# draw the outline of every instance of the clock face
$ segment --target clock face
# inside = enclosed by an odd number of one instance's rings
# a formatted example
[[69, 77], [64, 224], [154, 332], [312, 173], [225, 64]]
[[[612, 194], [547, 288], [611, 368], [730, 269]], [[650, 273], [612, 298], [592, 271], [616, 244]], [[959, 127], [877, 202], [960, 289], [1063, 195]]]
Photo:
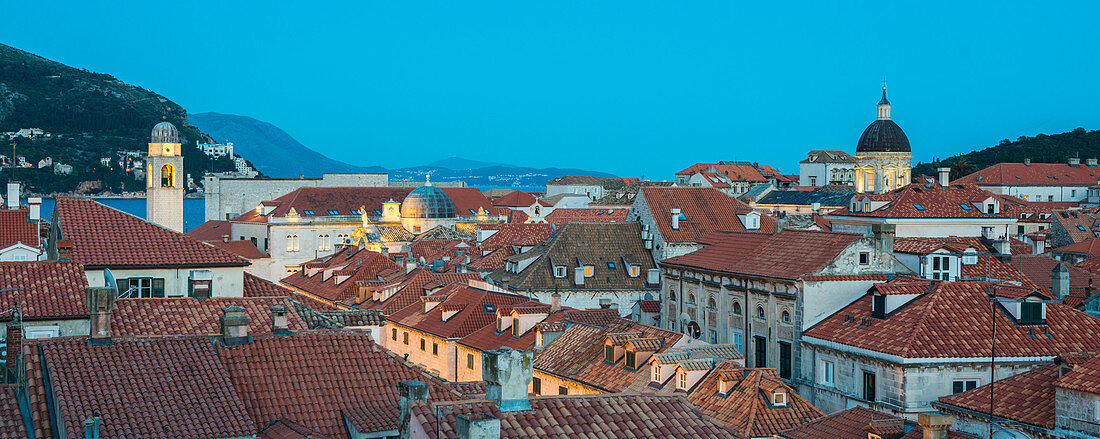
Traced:
[[166, 147], [164, 153], [167, 154], [171, 154], [171, 149], [170, 147]]

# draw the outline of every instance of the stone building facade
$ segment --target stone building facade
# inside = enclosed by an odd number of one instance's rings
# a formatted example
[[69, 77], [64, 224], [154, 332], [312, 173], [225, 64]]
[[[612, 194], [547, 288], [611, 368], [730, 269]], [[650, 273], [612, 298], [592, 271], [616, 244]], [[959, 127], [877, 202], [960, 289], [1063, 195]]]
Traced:
[[151, 222], [177, 232], [183, 232], [183, 214], [184, 176], [183, 160], [178, 131], [175, 126], [168, 122], [161, 122], [153, 128], [150, 142], [148, 146], [148, 165], [146, 192], [147, 200], [147, 209], [146, 218]]

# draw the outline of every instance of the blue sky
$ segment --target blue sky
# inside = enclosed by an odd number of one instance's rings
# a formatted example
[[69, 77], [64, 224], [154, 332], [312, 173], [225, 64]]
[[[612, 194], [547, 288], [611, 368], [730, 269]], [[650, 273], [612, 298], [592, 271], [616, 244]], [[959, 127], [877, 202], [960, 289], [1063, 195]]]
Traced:
[[308, 146], [338, 160], [364, 165], [411, 166], [453, 155], [530, 166], [578, 167], [667, 181], [678, 170], [700, 161], [748, 160], [772, 164], [791, 174], [810, 148], [853, 150], [861, 132], [874, 118], [882, 76], [888, 78], [894, 118], [908, 135], [917, 162], [1028, 135], [1100, 127], [1100, 35], [1094, 26], [1100, 3], [1062, 4], [1056, 7], [1038, 2], [998, 2], [995, 7], [944, 2], [687, 2], [272, 2], [222, 1], [156, 2], [6, 1], [5, 15], [22, 19], [6, 20], [0, 31], [1, 42], [77, 67], [110, 74], [173, 99], [193, 113], [209, 111], [247, 115], [276, 124]]

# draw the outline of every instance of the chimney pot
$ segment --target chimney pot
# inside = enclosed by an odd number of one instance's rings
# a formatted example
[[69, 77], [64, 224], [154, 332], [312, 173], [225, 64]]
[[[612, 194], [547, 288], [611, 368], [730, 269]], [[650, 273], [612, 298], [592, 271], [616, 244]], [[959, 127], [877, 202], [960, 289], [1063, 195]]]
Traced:
[[29, 213], [28, 220], [36, 222], [41, 219], [41, 209], [42, 199], [37, 197], [33, 197], [28, 199]]
[[222, 242], [224, 243], [228, 243], [230, 239], [230, 235], [229, 235], [225, 234], [227, 235], [222, 235]]
[[272, 332], [276, 335], [290, 335], [288, 320], [288, 311], [286, 305], [275, 305], [271, 307], [272, 317]]
[[585, 282], [585, 266], [574, 267], [574, 282], [576, 286], [583, 286]]
[[17, 182], [9, 182], [7, 185], [7, 194], [8, 196], [7, 205], [9, 209], [17, 209], [20, 204], [20, 184]]
[[1024, 161], [1025, 166], [1030, 166], [1031, 164], [1031, 159], [1029, 158], [1025, 158]]
[[939, 184], [944, 187], [949, 186], [949, 178], [951, 169], [948, 167], [940, 167], [937, 169], [939, 180]]
[[501, 436], [501, 420], [493, 415], [486, 413], [472, 413], [456, 416], [456, 433], [458, 439], [499, 439]]
[[922, 439], [946, 439], [949, 431], [953, 424], [953, 416], [946, 414], [945, 413], [918, 413], [918, 423], [922, 428]]
[[551, 295], [550, 312], [552, 313], [561, 312], [561, 304], [560, 302], [561, 298], [560, 293], [556, 292]]
[[893, 255], [894, 249], [894, 240], [896, 232], [896, 225], [889, 223], [876, 223], [871, 226], [873, 236], [876, 241], [876, 246], [878, 250], [888, 256]]
[[670, 210], [671, 218], [671, 226], [673, 230], [679, 230], [679, 224], [680, 220], [679, 218], [681, 213], [681, 209], [677, 208], [673, 208]]
[[111, 314], [115, 306], [116, 292], [115, 288], [109, 287], [88, 287], [86, 290], [86, 303], [90, 316], [90, 329], [89, 340], [91, 344], [111, 344]]
[[429, 390], [427, 384], [421, 381], [411, 380], [398, 382], [398, 391], [400, 399], [399, 404], [399, 430], [401, 439], [406, 439], [410, 437], [411, 403], [416, 402], [425, 402], [429, 395]]
[[1070, 157], [1068, 160], [1069, 165], [1072, 167], [1078, 167], [1080, 164], [1080, 158], [1076, 157]]
[[220, 318], [222, 340], [227, 345], [248, 344], [251, 340], [248, 334], [249, 319], [244, 308], [237, 305], [232, 305], [223, 309], [223, 314]]
[[532, 366], [533, 360], [533, 353], [529, 351], [523, 351], [510, 348], [503, 348], [496, 350], [483, 352], [483, 376], [486, 382], [486, 399], [496, 400], [500, 412], [520, 411], [532, 409], [528, 398], [528, 390], [533, 374]]
[[1052, 286], [1052, 292], [1058, 300], [1063, 300], [1068, 294], [1070, 286], [1069, 283], [1070, 282], [1068, 268], [1060, 261], [1052, 270], [1051, 274]]

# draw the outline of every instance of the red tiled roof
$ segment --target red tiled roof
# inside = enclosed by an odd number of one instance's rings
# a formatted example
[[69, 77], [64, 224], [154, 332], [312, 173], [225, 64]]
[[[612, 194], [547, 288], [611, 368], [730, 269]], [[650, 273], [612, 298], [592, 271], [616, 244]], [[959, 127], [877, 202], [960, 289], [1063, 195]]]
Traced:
[[[487, 325], [459, 339], [457, 343], [482, 351], [487, 351], [507, 347], [523, 350], [532, 350], [535, 340], [535, 329], [525, 332], [519, 339], [512, 337], [512, 331], [496, 332], [495, 325]], [[566, 308], [559, 312], [550, 314], [538, 325], [547, 324], [560, 324], [564, 327], [571, 323], [584, 322], [604, 324], [608, 322], [617, 321], [619, 317], [617, 310], [610, 309], [578, 310]]]
[[[1054, 384], [1059, 375], [1059, 365], [1052, 363], [1025, 372], [995, 381], [994, 388], [993, 412], [995, 416], [1006, 418], [1032, 425], [1053, 429], [1055, 425], [1055, 389]], [[987, 384], [968, 391], [939, 398], [940, 404], [962, 408], [967, 410], [986, 414], [990, 413], [990, 386]]]
[[900, 237], [895, 239], [895, 244], [894, 251], [897, 253], [902, 253], [922, 255], [926, 255], [935, 251], [941, 248], [945, 248], [953, 252], [963, 252], [969, 247], [973, 247], [976, 252], [989, 252], [990, 250], [982, 241], [981, 237], [961, 237], [952, 236], [948, 237]]
[[787, 279], [796, 279], [819, 270], [835, 258], [846, 248], [861, 237], [856, 234], [789, 229], [785, 229], [775, 235], [747, 232], [738, 233], [720, 232], [709, 235], [704, 241], [709, 243], [703, 248], [694, 252], [664, 260], [663, 263], [742, 274]]
[[29, 437], [20, 408], [19, 400], [16, 392], [19, 388], [19, 384], [8, 384], [4, 385], [0, 385], [0, 439], [25, 439]]
[[289, 327], [290, 331], [301, 331], [307, 329], [305, 322], [301, 319], [293, 305], [284, 297], [250, 298], [237, 298], [215, 297], [202, 299], [192, 298], [121, 298], [116, 300], [111, 324], [113, 336], [120, 337], [172, 336], [179, 335], [212, 335], [221, 334], [220, 318], [223, 314], [223, 309], [229, 306], [240, 306], [244, 308], [249, 319], [249, 334], [270, 334], [272, 330], [272, 306], [281, 305], [286, 307]]
[[[1052, 270], [1060, 262], [1046, 255], [1022, 255], [1013, 257], [1011, 263], [1033, 284], [1040, 288], [1050, 290], [1053, 285], [1051, 274]], [[1062, 301], [1067, 305], [1075, 308], [1100, 288], [1100, 273], [1093, 273], [1086, 269], [1076, 266], [1066, 266], [1069, 273], [1070, 287], [1069, 295]]]
[[[364, 209], [368, 215], [373, 215], [375, 210], [381, 211], [383, 202], [391, 200], [400, 202], [415, 188], [411, 187], [301, 187], [274, 200], [277, 205], [266, 217], [285, 217], [292, 207], [300, 215], [306, 215], [305, 211], [312, 211], [315, 216], [329, 216], [328, 210], [335, 210], [341, 215], [352, 215], [350, 211]], [[258, 216], [255, 210], [251, 210], [234, 219], [234, 221], [250, 221]]]
[[[381, 274], [388, 270], [404, 271], [399, 265], [380, 253], [354, 247], [347, 247], [322, 260], [303, 264], [302, 271], [290, 275], [282, 279], [281, 282], [321, 298], [331, 301], [340, 301], [354, 297], [357, 290], [356, 281], [378, 279]], [[315, 267], [316, 269], [312, 276], [308, 275]]]
[[811, 276], [803, 276], [802, 279], [806, 281], [880, 281], [884, 282], [888, 280], [886, 275], [882, 274], [869, 274], [867, 275], [833, 275]]
[[292, 421], [284, 419], [281, 419], [262, 429], [258, 435], [260, 439], [329, 439], [329, 437], [318, 433], [314, 430], [304, 427]]
[[1071, 242], [1077, 243], [1098, 237], [1097, 232], [1100, 231], [1100, 216], [1095, 215], [1084, 212], [1072, 211], [1066, 212], [1056, 212], [1051, 215], [1050, 219], [1054, 222], [1058, 222], [1060, 226], [1064, 229]]
[[[849, 206], [833, 211], [829, 216], [844, 216], [890, 218], [1005, 218], [1016, 217], [1020, 211], [1026, 210], [1028, 203], [1017, 198], [1003, 195], [998, 195], [971, 185], [952, 184], [945, 187], [935, 183], [913, 183], [884, 194], [857, 194], [853, 196], [854, 200], [872, 199], [888, 203], [870, 212], [852, 212]], [[1001, 209], [995, 214], [986, 214], [984, 208], [974, 205], [990, 198], [997, 199]]]
[[551, 206], [551, 204], [536, 198], [529, 193], [522, 191], [515, 190], [501, 197], [492, 200], [492, 204], [495, 206], [514, 207], [529, 207], [537, 203], [543, 206]]
[[397, 288], [396, 292], [389, 298], [381, 302], [372, 300], [366, 301], [357, 305], [360, 309], [379, 309], [386, 315], [391, 315], [412, 304], [418, 302], [420, 298], [424, 296], [426, 288], [437, 288], [455, 284], [464, 285], [471, 280], [481, 280], [480, 273], [435, 273], [422, 268], [418, 268], [399, 279], [386, 285]]
[[700, 173], [708, 172], [713, 168], [714, 171], [724, 176], [732, 181], [763, 182], [767, 180], [763, 177], [757, 169], [750, 165], [730, 165], [703, 163], [698, 163], [676, 173], [676, 175], [690, 175]]
[[[504, 438], [577, 439], [636, 438], [663, 438], [698, 439], [737, 438], [735, 434], [694, 410], [683, 397], [646, 395], [585, 395], [573, 396], [530, 397], [531, 410], [501, 412], [493, 401], [474, 401], [451, 404], [416, 404], [412, 406], [413, 422], [421, 425], [429, 439], [458, 439], [455, 424], [457, 415], [486, 414], [501, 419], [500, 436]], [[437, 421], [436, 412], [443, 413], [443, 420]]]
[[455, 206], [456, 214], [460, 216], [465, 215], [470, 215], [482, 208], [488, 213], [493, 207], [493, 203], [485, 197], [481, 191], [473, 187], [455, 187], [453, 188], [441, 188], [451, 199]]
[[[697, 242], [708, 234], [716, 230], [733, 231], [745, 231], [738, 217], [732, 213], [748, 209], [747, 205], [713, 188], [691, 187], [643, 187], [641, 192], [662, 237], [665, 242]], [[671, 213], [672, 208], [679, 208], [688, 221], [680, 221], [678, 230], [672, 230]], [[763, 214], [760, 218], [760, 231], [769, 232], [774, 231], [775, 220]]]
[[208, 220], [184, 234], [199, 241], [221, 241], [225, 235], [231, 235], [231, 222], [226, 220]]
[[0, 320], [7, 320], [11, 318], [7, 311], [17, 305], [21, 307], [23, 318], [29, 320], [58, 319], [87, 319], [86, 296], [87, 281], [82, 265], [71, 262], [40, 261], [42, 262], [0, 262], [0, 291], [12, 288], [18, 289], [0, 292]]
[[642, 312], [649, 313], [660, 313], [660, 300], [639, 300], [638, 303]]
[[658, 337], [663, 340], [661, 353], [670, 348], [683, 336], [681, 334], [620, 318], [603, 326], [593, 326], [582, 324], [573, 324], [535, 356], [534, 368], [546, 373], [569, 379], [610, 392], [643, 391], [649, 382], [649, 371], [646, 367], [636, 371], [625, 368], [625, 359], [621, 359], [617, 364], [605, 364], [603, 353], [606, 336], [613, 333], [640, 332], [640, 338]]
[[[258, 430], [232, 385], [212, 343], [206, 337], [190, 337], [139, 339], [114, 339], [111, 345], [90, 345], [85, 337], [64, 337], [26, 341], [25, 355], [36, 358], [41, 348], [41, 360], [33, 358], [35, 366], [42, 360], [48, 369], [58, 411], [65, 424], [65, 431], [80, 435], [84, 430], [83, 421], [95, 415], [101, 416], [101, 437], [136, 437], [157, 438], [250, 436]], [[45, 408], [42, 372], [28, 369], [29, 388], [36, 411]], [[38, 411], [34, 423], [43, 429], [41, 437], [48, 437], [48, 416]]]
[[[805, 336], [907, 358], [988, 357], [992, 331], [990, 302], [985, 292], [991, 288], [997, 297], [1019, 297], [1030, 290], [988, 282], [926, 282], [934, 285], [931, 290], [888, 314], [886, 319], [871, 318], [871, 295], [866, 295], [806, 331]], [[1100, 340], [1088, 335], [1100, 330], [1100, 320], [1062, 304], [1047, 303], [1045, 325], [1018, 325], [1004, 312], [995, 312], [997, 356], [1014, 357], [1032, 357], [1053, 356], [1065, 352], [1080, 352], [1100, 349]], [[894, 281], [909, 284], [919, 281], [900, 277]], [[875, 286], [880, 289], [892, 286], [889, 282]], [[1047, 330], [1053, 337], [1045, 336]]]
[[1071, 186], [1078, 185], [1089, 186], [1096, 185], [1100, 178], [1100, 168], [1084, 166], [1071, 167], [1068, 163], [1033, 163], [1029, 165], [1022, 163], [999, 163], [955, 180], [951, 183], [990, 185], [1031, 186], [1037, 185], [1050, 186]]
[[[248, 412], [258, 424], [265, 425], [282, 418], [290, 419], [302, 426], [335, 438], [348, 438], [341, 415], [342, 410], [370, 407], [387, 407], [396, 412], [398, 407], [397, 382], [404, 380], [418, 380], [428, 383], [430, 398], [437, 400], [457, 400], [463, 397], [447, 386], [445, 382], [407, 364], [373, 342], [368, 334], [355, 331], [305, 331], [289, 336], [254, 336], [252, 343], [234, 346], [218, 345], [218, 352], [231, 381]], [[374, 425], [375, 431], [395, 429], [397, 425]]]
[[512, 246], [503, 246], [494, 250], [478, 259], [471, 262], [466, 268], [482, 271], [495, 270], [502, 268], [506, 265], [505, 258], [516, 254]]
[[492, 251], [504, 246], [534, 246], [546, 240], [551, 234], [553, 230], [551, 224], [543, 223], [529, 223], [527, 224], [504, 224], [494, 225], [493, 229], [498, 230], [490, 236], [482, 241], [478, 246], [479, 251]]
[[249, 265], [248, 261], [227, 251], [207, 245], [187, 236], [145, 221], [139, 218], [103, 205], [87, 198], [71, 197], [61, 197], [56, 200], [54, 217], [62, 232], [63, 238], [74, 243], [72, 261], [81, 263], [87, 268], [110, 267], [188, 267], [243, 266]]
[[4, 248], [16, 243], [22, 243], [31, 247], [40, 248], [38, 225], [28, 221], [28, 217], [29, 209], [25, 208], [15, 209], [0, 208], [0, 248]]
[[[411, 328], [443, 338], [461, 338], [487, 326], [493, 326], [496, 321], [496, 309], [503, 306], [522, 304], [536, 304], [524, 297], [508, 294], [489, 292], [467, 287], [450, 290], [446, 300], [425, 314], [422, 303], [416, 302], [390, 315], [388, 319], [391, 323]], [[443, 321], [442, 313], [449, 310], [459, 310], [456, 314]]]
[[[706, 375], [688, 397], [689, 401], [703, 414], [722, 422], [748, 437], [771, 436], [775, 434], [804, 424], [823, 415], [821, 411], [795, 393], [793, 389], [783, 383], [775, 369], [749, 369], [727, 364]], [[787, 402], [786, 407], [774, 407], [771, 398], [775, 388], [786, 388]], [[719, 380], [724, 379], [718, 375], [737, 377], [725, 394], [719, 393]]]
[[1094, 394], [1100, 394], [1100, 355], [1095, 354], [1078, 358], [1074, 358], [1076, 364], [1072, 364], [1072, 370], [1059, 378], [1053, 383], [1055, 387], [1069, 389]]
[[251, 240], [241, 240], [224, 242], [220, 240], [215, 241], [204, 241], [209, 245], [219, 248], [238, 256], [249, 259], [269, 258], [271, 256], [266, 253], [261, 252]]
[[627, 220], [629, 209], [623, 208], [557, 208], [545, 217], [546, 221], [557, 226], [561, 226], [569, 222], [622, 222]]
[[[865, 439], [869, 436], [864, 429], [874, 420], [899, 420], [903, 419], [864, 407], [858, 406], [828, 416], [822, 417], [782, 433], [777, 436], [784, 439]], [[918, 424], [914, 430], [919, 432], [915, 438], [919, 438], [920, 428]]]
[[1069, 253], [1077, 253], [1086, 255], [1091, 258], [1100, 254], [1100, 238], [1089, 238], [1089, 239], [1060, 247], [1051, 249], [1052, 252]]

